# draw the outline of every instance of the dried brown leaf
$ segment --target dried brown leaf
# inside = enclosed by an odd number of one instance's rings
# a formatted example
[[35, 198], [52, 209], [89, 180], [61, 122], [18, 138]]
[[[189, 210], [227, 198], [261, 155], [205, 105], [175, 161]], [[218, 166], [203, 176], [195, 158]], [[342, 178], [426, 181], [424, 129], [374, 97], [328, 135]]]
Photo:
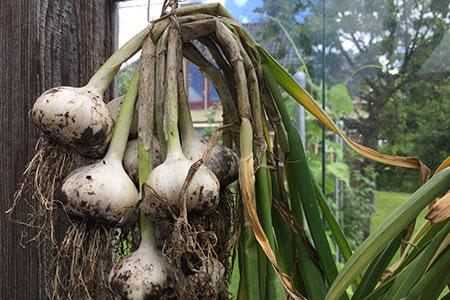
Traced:
[[447, 194], [434, 204], [433, 204], [428, 213], [426, 217], [430, 222], [434, 224], [439, 223], [449, 218], [450, 216], [450, 190]]

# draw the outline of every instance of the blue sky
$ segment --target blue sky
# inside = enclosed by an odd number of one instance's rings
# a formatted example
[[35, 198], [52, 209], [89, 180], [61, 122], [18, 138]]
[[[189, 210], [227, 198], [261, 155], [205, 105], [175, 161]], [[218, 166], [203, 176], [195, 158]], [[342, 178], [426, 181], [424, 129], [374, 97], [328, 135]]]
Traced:
[[262, 0], [225, 0], [225, 6], [232, 14], [234, 16], [244, 23], [251, 22], [260, 17], [259, 15], [254, 13], [255, 8], [260, 7], [264, 4]]
[[[121, 46], [135, 34], [147, 25], [147, 16], [148, 0], [131, 0], [124, 2], [119, 2], [118, 8], [119, 20], [119, 33], [118, 46]], [[254, 12], [255, 8], [263, 6], [263, 0], [185, 0], [184, 3], [195, 2], [221, 2], [241, 23], [252, 22], [259, 18], [260, 16]], [[151, 18], [158, 18], [161, 8], [162, 0], [151, 0], [150, 13]]]

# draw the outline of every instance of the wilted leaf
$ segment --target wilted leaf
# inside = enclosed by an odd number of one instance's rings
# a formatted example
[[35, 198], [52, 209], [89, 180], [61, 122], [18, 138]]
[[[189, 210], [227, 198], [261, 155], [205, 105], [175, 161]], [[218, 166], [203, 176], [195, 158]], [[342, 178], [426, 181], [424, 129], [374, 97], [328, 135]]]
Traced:
[[431, 223], [435, 224], [443, 221], [449, 218], [450, 216], [450, 190], [449, 192], [432, 206], [426, 217]]

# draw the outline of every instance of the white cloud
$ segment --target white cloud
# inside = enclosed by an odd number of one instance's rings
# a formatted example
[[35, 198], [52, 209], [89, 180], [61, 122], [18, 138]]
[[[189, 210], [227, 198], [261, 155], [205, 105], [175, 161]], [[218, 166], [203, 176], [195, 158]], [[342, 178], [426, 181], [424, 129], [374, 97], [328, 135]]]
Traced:
[[241, 7], [245, 5], [248, 1], [249, 0], [234, 0], [234, 3], [239, 7]]
[[239, 19], [241, 19], [241, 23], [245, 24], [248, 23], [249, 23], [249, 18], [247, 16], [243, 16]]

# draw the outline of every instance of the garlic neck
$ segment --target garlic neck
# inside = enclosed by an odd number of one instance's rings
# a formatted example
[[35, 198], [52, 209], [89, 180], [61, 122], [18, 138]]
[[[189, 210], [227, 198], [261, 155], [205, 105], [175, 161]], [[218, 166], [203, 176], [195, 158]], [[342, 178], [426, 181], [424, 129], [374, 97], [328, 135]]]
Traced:
[[185, 156], [183, 152], [180, 144], [178, 142], [178, 146], [175, 148], [174, 146], [174, 149], [169, 149], [168, 147], [167, 157], [166, 155], [166, 160], [173, 160], [185, 158]]
[[145, 39], [149, 33], [151, 28], [152, 27], [148, 26], [136, 35], [125, 44], [112, 55], [100, 68], [92, 77], [89, 82], [88, 85], [94, 88], [102, 95], [110, 84], [116, 74], [119, 70], [121, 65], [138, 51], [141, 47]]
[[182, 68], [178, 74], [178, 86], [179, 102], [179, 120], [180, 130], [182, 142], [184, 144], [188, 143], [193, 140], [200, 140], [200, 139], [193, 125], [192, 118], [190, 112], [187, 93], [186, 92], [184, 84], [184, 78]]
[[168, 137], [167, 138], [167, 158], [172, 157], [176, 157], [180, 155], [182, 155], [182, 151], [179, 134], [178, 128], [177, 124], [169, 124], [167, 132]]
[[182, 142], [183, 144], [188, 143], [193, 140], [200, 140], [200, 139], [193, 125], [193, 124], [188, 104], [187, 97], [185, 101], [181, 98], [185, 98], [184, 97], [180, 95], [179, 108], [179, 119], [180, 131]]
[[169, 32], [167, 56], [166, 77], [166, 83], [167, 81], [165, 96], [165, 101], [167, 104], [166, 108], [167, 112], [167, 126], [166, 130], [167, 148], [167, 157], [182, 154], [178, 125], [179, 118], [178, 105], [179, 90], [178, 89], [178, 79], [176, 50], [179, 40], [178, 32], [173, 28], [170, 28]]
[[154, 227], [144, 214], [141, 211], [139, 219], [140, 229], [141, 240], [139, 248], [144, 247], [150, 250], [157, 251], [157, 249], [155, 243]]

